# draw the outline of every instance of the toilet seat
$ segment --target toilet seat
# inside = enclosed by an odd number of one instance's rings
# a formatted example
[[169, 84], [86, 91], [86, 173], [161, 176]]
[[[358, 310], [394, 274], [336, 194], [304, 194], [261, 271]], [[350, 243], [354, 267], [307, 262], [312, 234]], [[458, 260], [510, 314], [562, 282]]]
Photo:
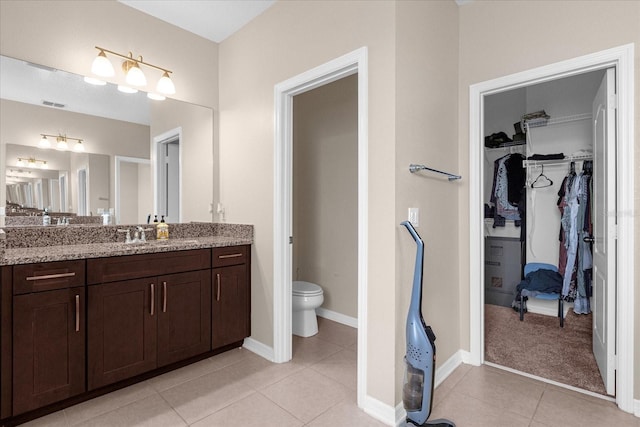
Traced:
[[294, 281], [292, 285], [292, 295], [297, 296], [309, 297], [323, 295], [323, 291], [321, 287], [313, 283], [302, 281]]

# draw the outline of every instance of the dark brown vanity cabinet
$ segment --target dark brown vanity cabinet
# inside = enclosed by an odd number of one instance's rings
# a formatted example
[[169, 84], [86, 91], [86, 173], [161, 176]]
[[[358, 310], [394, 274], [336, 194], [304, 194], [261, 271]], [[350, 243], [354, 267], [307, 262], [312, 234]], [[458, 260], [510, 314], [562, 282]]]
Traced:
[[211, 291], [211, 263], [209, 250], [186, 251], [88, 260], [88, 327], [90, 331], [88, 342], [88, 389], [92, 390], [206, 352], [210, 349], [211, 313], [210, 299]]
[[212, 345], [213, 349], [241, 341], [250, 335], [250, 245], [219, 248], [213, 248], [212, 321]]
[[12, 329], [13, 341], [12, 369], [13, 373], [12, 386], [12, 414], [16, 415], [77, 395], [85, 391], [85, 345], [86, 327], [85, 312], [84, 260], [21, 265], [13, 267], [13, 325]]
[[20, 422], [33, 415], [60, 408], [127, 384], [126, 380], [145, 373], [161, 372], [190, 359], [202, 358], [241, 344], [250, 333], [250, 245], [118, 256], [0, 267], [0, 424], [17, 416]]

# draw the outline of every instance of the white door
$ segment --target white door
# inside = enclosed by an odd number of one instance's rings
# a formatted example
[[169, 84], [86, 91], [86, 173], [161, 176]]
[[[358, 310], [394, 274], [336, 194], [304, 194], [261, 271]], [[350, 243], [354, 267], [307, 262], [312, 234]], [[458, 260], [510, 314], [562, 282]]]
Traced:
[[615, 78], [615, 70], [608, 68], [593, 103], [594, 166], [593, 177], [593, 294], [592, 300], [593, 320], [593, 351], [608, 394], [612, 396], [615, 392], [615, 302], [616, 276], [615, 272], [616, 182], [616, 173]]

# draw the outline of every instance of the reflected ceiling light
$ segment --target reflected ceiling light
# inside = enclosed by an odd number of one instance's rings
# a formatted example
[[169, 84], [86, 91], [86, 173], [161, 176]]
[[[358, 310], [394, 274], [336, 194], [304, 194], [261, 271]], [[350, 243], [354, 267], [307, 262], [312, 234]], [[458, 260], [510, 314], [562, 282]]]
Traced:
[[118, 85], [117, 87], [118, 91], [130, 94], [137, 93], [138, 91], [137, 89], [122, 85]]
[[17, 166], [20, 167], [24, 167], [35, 168], [37, 167], [42, 169], [46, 169], [48, 168], [46, 160], [37, 159], [32, 157], [28, 158], [18, 157]]
[[61, 134], [56, 135], [46, 134], [41, 134], [42, 138], [39, 143], [40, 147], [45, 148], [49, 148], [51, 145], [47, 138], [47, 137], [51, 137], [56, 139], [56, 149], [63, 151], [68, 149], [68, 140], [76, 141], [76, 144], [74, 146], [74, 151], [80, 152], [84, 152], [83, 140], [78, 138], [69, 137], [65, 135]]
[[102, 49], [98, 48], [100, 51], [97, 57], [93, 61], [91, 70], [95, 74], [104, 77], [112, 77], [115, 73], [113, 66], [106, 56], [105, 51]]
[[[126, 81], [129, 85], [138, 86], [146, 86], [147, 82], [146, 78], [140, 66], [142, 65], [162, 71], [163, 74], [157, 84], [156, 90], [161, 94], [166, 95], [171, 95], [175, 93], [175, 87], [171, 79], [170, 75], [172, 71], [143, 61], [142, 56], [138, 56], [135, 60], [131, 51], [125, 55], [96, 46], [94, 47], [100, 51], [94, 62], [91, 71], [100, 76], [114, 76], [113, 68], [106, 55], [107, 53], [125, 59], [122, 64], [122, 68], [126, 76]], [[109, 62], [113, 74], [100, 74], [106, 72], [101, 65], [105, 61]]]
[[149, 92], [147, 95], [148, 98], [153, 100], [157, 100], [161, 101], [166, 99], [167, 98], [163, 95], [156, 93]]
[[102, 86], [106, 85], [106, 81], [105, 81], [91, 77], [89, 77], [85, 76], [84, 79], [85, 82], [93, 85]]
[[40, 135], [42, 136], [39, 142], [39, 146], [42, 148], [50, 148], [51, 146], [50, 142], [44, 134]]

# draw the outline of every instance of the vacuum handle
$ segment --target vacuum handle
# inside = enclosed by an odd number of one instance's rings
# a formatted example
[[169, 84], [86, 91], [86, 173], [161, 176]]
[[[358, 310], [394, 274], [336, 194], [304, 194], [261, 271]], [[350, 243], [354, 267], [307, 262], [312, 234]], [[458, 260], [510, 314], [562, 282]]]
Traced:
[[409, 232], [416, 243], [421, 246], [424, 244], [411, 222], [407, 221], [403, 221], [400, 225], [402, 225], [406, 227]]

